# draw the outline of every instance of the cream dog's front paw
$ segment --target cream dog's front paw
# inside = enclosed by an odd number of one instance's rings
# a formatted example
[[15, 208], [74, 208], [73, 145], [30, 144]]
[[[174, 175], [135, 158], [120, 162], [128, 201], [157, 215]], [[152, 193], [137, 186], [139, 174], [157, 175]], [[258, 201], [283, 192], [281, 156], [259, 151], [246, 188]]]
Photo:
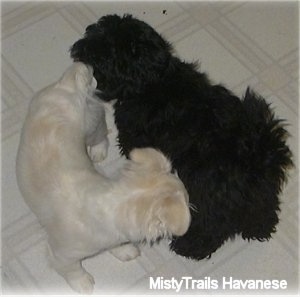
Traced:
[[107, 139], [105, 139], [100, 143], [94, 146], [88, 146], [87, 149], [88, 154], [93, 163], [98, 163], [102, 161], [107, 157], [108, 153], [108, 149], [109, 143]]
[[67, 281], [72, 289], [77, 292], [81, 294], [92, 294], [94, 287], [95, 282], [93, 276], [86, 272], [76, 277], [69, 277], [67, 280]]
[[136, 257], [140, 256], [140, 251], [137, 247], [132, 244], [128, 243], [115, 248], [111, 250], [110, 251], [111, 254], [121, 261], [126, 262], [124, 261], [129, 261], [136, 258]]

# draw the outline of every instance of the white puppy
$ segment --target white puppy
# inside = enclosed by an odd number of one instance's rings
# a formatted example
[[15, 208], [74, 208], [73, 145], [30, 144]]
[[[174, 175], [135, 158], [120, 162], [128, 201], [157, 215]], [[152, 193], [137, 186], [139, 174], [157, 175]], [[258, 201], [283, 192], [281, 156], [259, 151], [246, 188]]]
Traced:
[[85, 271], [81, 264], [81, 260], [105, 250], [109, 250], [122, 261], [133, 259], [140, 254], [136, 244], [143, 241], [152, 242], [160, 238], [174, 235], [181, 236], [187, 231], [190, 221], [190, 214], [188, 206], [188, 196], [183, 184], [176, 176], [172, 175], [170, 162], [162, 153], [150, 148], [132, 150], [130, 155], [131, 159], [126, 164], [117, 180], [111, 180], [96, 171], [91, 160], [98, 162], [105, 158], [107, 150], [107, 130], [102, 105], [93, 97], [95, 88], [92, 69], [81, 63], [74, 63], [58, 82], [39, 92], [32, 100], [22, 133], [17, 160], [17, 176], [18, 184], [26, 202], [38, 218], [48, 235], [48, 243], [52, 265], [66, 280], [73, 289], [81, 293], [92, 293], [94, 281], [93, 277]]

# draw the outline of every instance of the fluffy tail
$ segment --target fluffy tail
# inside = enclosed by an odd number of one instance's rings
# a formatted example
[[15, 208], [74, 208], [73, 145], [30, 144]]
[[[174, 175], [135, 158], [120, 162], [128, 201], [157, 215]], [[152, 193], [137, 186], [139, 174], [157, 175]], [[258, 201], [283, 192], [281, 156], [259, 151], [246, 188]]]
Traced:
[[276, 118], [273, 111], [263, 98], [253, 92], [248, 88], [242, 102], [245, 112], [247, 125], [245, 128], [248, 134], [245, 138], [245, 143], [241, 147], [247, 165], [247, 173], [245, 174], [248, 193], [244, 193], [244, 197], [249, 197], [245, 202], [249, 202], [243, 225], [241, 229], [243, 238], [263, 240], [271, 238], [271, 233], [276, 231], [276, 225], [278, 222], [277, 212], [280, 204], [278, 197], [287, 178], [287, 170], [293, 166], [292, 158], [292, 154], [286, 143], [288, 133], [285, 128], [285, 121]]
[[276, 118], [273, 111], [263, 98], [253, 92], [248, 87], [243, 101], [242, 102], [251, 127], [252, 146], [248, 142], [248, 148], [253, 150], [254, 161], [258, 162], [257, 166], [264, 169], [264, 178], [270, 182], [275, 188], [278, 195], [287, 179], [287, 169], [293, 166], [292, 158], [292, 154], [286, 143], [286, 140], [289, 135], [285, 127], [286, 125], [284, 120]]

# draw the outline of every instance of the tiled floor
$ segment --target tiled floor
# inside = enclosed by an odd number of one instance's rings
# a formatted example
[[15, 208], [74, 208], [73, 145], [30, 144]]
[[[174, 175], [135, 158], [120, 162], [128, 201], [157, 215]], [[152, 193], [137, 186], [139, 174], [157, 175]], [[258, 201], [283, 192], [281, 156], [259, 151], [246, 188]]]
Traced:
[[[15, 176], [15, 160], [20, 131], [29, 101], [33, 93], [58, 78], [71, 62], [68, 53], [69, 46], [82, 35], [86, 26], [105, 14], [116, 13], [131, 13], [151, 24], [173, 43], [178, 54], [187, 61], [200, 60], [202, 71], [207, 71], [214, 82], [223, 82], [240, 96], [249, 84], [267, 99], [281, 117], [288, 119], [290, 136], [289, 143], [295, 155], [295, 163], [298, 164], [298, 54], [298, 2], [267, 3], [217, 2], [124, 2], [2, 2], [2, 212], [2, 293], [72, 293], [62, 278], [48, 267], [45, 252], [45, 235], [34, 216], [24, 203], [17, 188]], [[94, 275], [96, 282], [95, 293], [134, 293], [173, 294], [175, 290], [149, 291], [149, 276], [180, 279], [185, 275], [202, 280], [208, 277], [222, 281], [222, 277], [241, 279], [272, 279], [287, 280], [287, 289], [275, 292], [267, 290], [262, 293], [277, 293], [286, 294], [294, 292], [298, 287], [298, 177], [296, 169], [290, 172], [290, 178], [282, 196], [282, 209], [278, 231], [269, 242], [246, 242], [238, 238], [233, 242], [228, 242], [208, 260], [194, 262], [180, 257], [168, 251], [166, 241], [158, 246], [143, 248], [141, 257], [131, 262], [121, 263], [108, 253], [84, 261], [84, 266]], [[111, 170], [121, 163], [113, 141], [116, 133], [111, 134], [112, 145], [108, 159], [104, 163], [106, 170]], [[181, 293], [200, 294], [214, 294], [218, 290], [196, 289], [188, 291], [181, 289]], [[217, 293], [240, 294], [245, 290], [225, 291], [221, 288]], [[108, 116], [111, 129], [113, 120], [110, 112]]]

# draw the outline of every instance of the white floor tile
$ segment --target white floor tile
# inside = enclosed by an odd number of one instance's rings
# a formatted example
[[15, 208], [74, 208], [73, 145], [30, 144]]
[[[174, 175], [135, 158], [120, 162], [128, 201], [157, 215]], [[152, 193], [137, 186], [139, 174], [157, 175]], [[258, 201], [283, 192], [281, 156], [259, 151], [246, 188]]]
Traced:
[[54, 14], [22, 30], [7, 38], [2, 44], [2, 53], [10, 62], [26, 82], [31, 86], [34, 91], [38, 91], [43, 87], [57, 80], [65, 69], [72, 63], [68, 53], [70, 46], [80, 37], [72, 28], [60, 15]]
[[16, 156], [19, 140], [19, 136], [20, 135], [16, 134], [2, 144], [2, 170], [1, 174], [2, 192], [2, 204], [1, 206], [3, 211], [2, 214], [2, 228], [4, 228], [30, 211], [23, 199], [20, 193], [16, 182], [15, 169], [15, 164]]
[[226, 84], [229, 88], [250, 77], [251, 72], [240, 64], [238, 60], [220, 44], [206, 31], [203, 29], [190, 35], [177, 43], [175, 48], [178, 55], [190, 63], [199, 59], [200, 70], [208, 73], [212, 81], [216, 83], [221, 83]]
[[180, 14], [182, 11], [176, 3], [172, 2], [157, 2], [159, 1], [149, 2], [145, 1], [141, 2], [119, 1], [120, 2], [107, 2], [103, 1], [102, 3], [92, 1], [85, 4], [93, 12], [97, 19], [104, 15], [109, 14], [117, 14], [121, 16], [125, 14], [131, 14], [136, 17], [140, 18], [144, 20], [148, 23], [155, 27]]
[[249, 2], [231, 13], [228, 17], [238, 28], [250, 38], [249, 43], [252, 39], [273, 58], [278, 59], [287, 54], [292, 50], [298, 47], [298, 34], [296, 28], [298, 27], [297, 18], [298, 10], [295, 2], [274, 2], [270, 3], [266, 2], [257, 2], [253, 3]]

